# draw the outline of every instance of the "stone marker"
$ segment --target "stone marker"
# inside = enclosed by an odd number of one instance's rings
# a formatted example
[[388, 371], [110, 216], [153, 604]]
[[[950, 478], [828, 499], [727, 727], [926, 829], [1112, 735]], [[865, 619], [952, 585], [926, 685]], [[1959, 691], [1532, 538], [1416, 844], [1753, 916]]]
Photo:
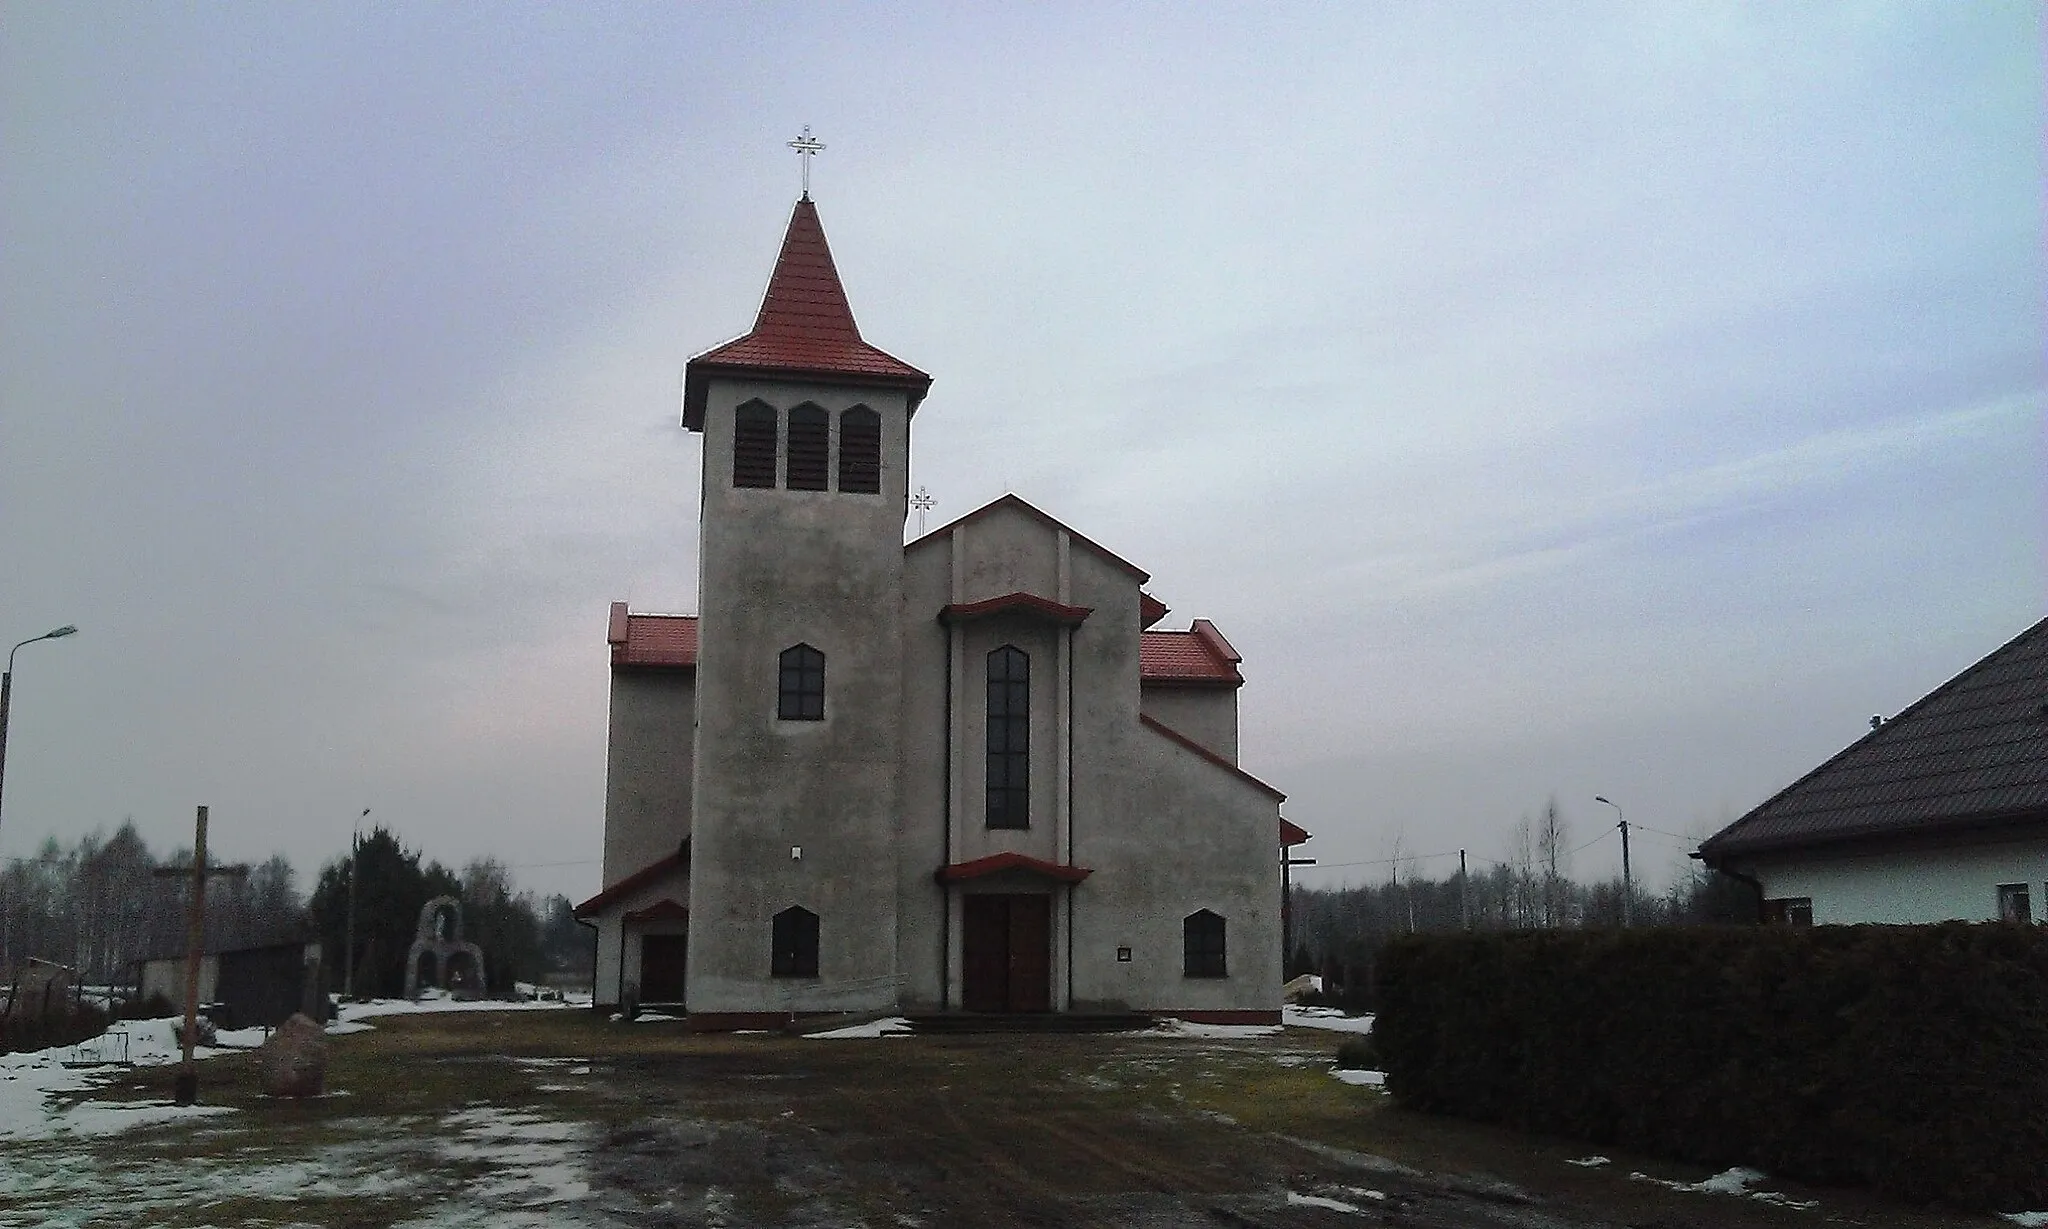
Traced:
[[263, 1091], [271, 1097], [293, 1097], [316, 1096], [323, 1092], [328, 1043], [321, 1027], [302, 1012], [292, 1016], [273, 1033], [258, 1050]]

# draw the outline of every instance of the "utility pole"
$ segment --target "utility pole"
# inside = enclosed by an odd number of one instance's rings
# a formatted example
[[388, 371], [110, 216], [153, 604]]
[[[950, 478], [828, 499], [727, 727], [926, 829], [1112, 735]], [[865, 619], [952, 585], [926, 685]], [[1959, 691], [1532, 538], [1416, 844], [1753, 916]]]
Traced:
[[1461, 919], [1463, 929], [1469, 931], [1471, 927], [1469, 905], [1468, 876], [1465, 850], [1459, 850], [1460, 865], [1459, 878]]
[[364, 808], [352, 831], [352, 843], [351, 862], [348, 889], [345, 958], [344, 998], [354, 1000], [353, 976], [355, 957], [356, 901], [360, 864], [360, 819], [370, 815], [370, 808]]
[[1619, 830], [1621, 835], [1624, 887], [1622, 907], [1624, 928], [1632, 927], [1633, 897], [1628, 824], [1620, 806], [1603, 796], [1596, 796], [1594, 801], [1612, 807], [1616, 810]]
[[1283, 849], [1282, 953], [1283, 975], [1284, 982], [1286, 962], [1292, 958], [1293, 945], [1291, 867], [1316, 865], [1316, 858], [1293, 858]]
[[11, 682], [15, 655], [20, 648], [42, 641], [57, 639], [76, 634], [77, 628], [72, 625], [65, 625], [38, 636], [27, 639], [12, 646], [8, 655], [5, 670], [0, 672], [0, 801], [4, 801], [4, 775], [6, 756], [8, 722], [11, 706]]
[[195, 1053], [199, 985], [204, 943], [205, 888], [208, 875], [247, 876], [249, 868], [245, 865], [210, 868], [207, 864], [208, 807], [197, 807], [193, 861], [190, 868], [162, 867], [153, 872], [159, 877], [191, 877], [191, 891], [188, 912], [188, 940], [186, 960], [181, 1068], [174, 1085], [174, 1101], [180, 1105], [190, 1105], [196, 1102], [198, 1085]]

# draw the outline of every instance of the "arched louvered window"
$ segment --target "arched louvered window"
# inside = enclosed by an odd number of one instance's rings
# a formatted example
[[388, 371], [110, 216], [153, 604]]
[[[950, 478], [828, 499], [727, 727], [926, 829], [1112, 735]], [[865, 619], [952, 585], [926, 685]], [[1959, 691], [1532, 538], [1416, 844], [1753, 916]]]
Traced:
[[789, 412], [786, 488], [793, 490], [826, 490], [828, 486], [830, 435], [830, 418], [826, 411], [814, 405], [806, 404], [794, 408]]
[[1221, 978], [1227, 976], [1225, 920], [1218, 914], [1205, 909], [1187, 916], [1184, 920], [1184, 976], [1192, 978]]
[[825, 656], [822, 652], [806, 644], [799, 644], [783, 651], [779, 657], [778, 717], [782, 720], [823, 720], [824, 702]]
[[987, 696], [986, 827], [1020, 829], [1029, 827], [1029, 655], [1008, 644], [987, 654]]
[[733, 447], [733, 485], [737, 488], [772, 488], [776, 487], [778, 416], [774, 407], [760, 401], [750, 401], [738, 407], [735, 416]]
[[854, 493], [880, 493], [881, 433], [881, 419], [878, 413], [864, 406], [856, 406], [841, 413], [838, 465], [839, 491]]
[[793, 906], [774, 915], [772, 922], [771, 977], [817, 977], [819, 973], [819, 920], [817, 915], [799, 906]]

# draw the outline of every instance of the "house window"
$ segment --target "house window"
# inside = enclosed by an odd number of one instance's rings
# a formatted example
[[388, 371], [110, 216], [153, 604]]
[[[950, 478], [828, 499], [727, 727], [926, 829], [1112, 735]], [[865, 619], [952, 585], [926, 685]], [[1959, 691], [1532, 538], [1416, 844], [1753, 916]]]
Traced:
[[2032, 922], [2029, 884], [2023, 883], [1997, 885], [1999, 920], [2013, 922]]
[[799, 644], [783, 651], [779, 657], [778, 718], [782, 720], [818, 721], [823, 719], [825, 658], [823, 653], [807, 644]]
[[1187, 916], [1184, 922], [1184, 976], [1192, 978], [1219, 978], [1227, 976], [1225, 918], [1206, 909]]
[[778, 977], [817, 977], [819, 966], [819, 921], [817, 915], [799, 906], [793, 906], [775, 915], [772, 921], [771, 975]]
[[1811, 926], [1813, 922], [1811, 898], [1775, 898], [1765, 901], [1765, 921], [1769, 924], [1800, 926]]
[[733, 486], [740, 488], [774, 488], [776, 484], [776, 462], [778, 422], [776, 410], [762, 401], [751, 401], [738, 407], [735, 417], [733, 452]]
[[856, 406], [841, 414], [838, 471], [839, 491], [853, 493], [879, 493], [880, 487], [881, 418], [877, 412], [862, 406]]
[[786, 485], [789, 490], [826, 490], [829, 467], [830, 418], [826, 411], [814, 405], [805, 404], [792, 409], [789, 415]]
[[986, 823], [989, 828], [1023, 829], [1029, 827], [1029, 657], [1022, 650], [1006, 645], [991, 652], [987, 659], [988, 700], [987, 709]]

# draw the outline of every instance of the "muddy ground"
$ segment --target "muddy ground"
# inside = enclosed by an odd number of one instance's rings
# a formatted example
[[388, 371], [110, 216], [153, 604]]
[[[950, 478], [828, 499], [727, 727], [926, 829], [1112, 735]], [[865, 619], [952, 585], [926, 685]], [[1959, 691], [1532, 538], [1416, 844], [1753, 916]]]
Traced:
[[[1141, 1035], [896, 1037], [830, 1041], [778, 1036], [691, 1036], [673, 1024], [619, 1024], [579, 1011], [399, 1016], [376, 1021], [377, 1031], [336, 1039], [329, 1098], [282, 1104], [261, 1098], [247, 1056], [206, 1063], [203, 1096], [230, 1113], [103, 1137], [0, 1143], [0, 1225], [498, 1226], [1293, 1226], [1762, 1227], [1852, 1224], [1934, 1229], [2005, 1222], [1896, 1207], [1858, 1193], [1762, 1183], [1809, 1209], [1665, 1188], [1630, 1173], [1688, 1183], [1707, 1173], [1608, 1150], [1609, 1164], [1574, 1166], [1595, 1150], [1402, 1112], [1377, 1090], [1343, 1084], [1329, 1074], [1337, 1035], [1299, 1030], [1241, 1041]], [[98, 1097], [162, 1098], [171, 1073], [144, 1069]]]

